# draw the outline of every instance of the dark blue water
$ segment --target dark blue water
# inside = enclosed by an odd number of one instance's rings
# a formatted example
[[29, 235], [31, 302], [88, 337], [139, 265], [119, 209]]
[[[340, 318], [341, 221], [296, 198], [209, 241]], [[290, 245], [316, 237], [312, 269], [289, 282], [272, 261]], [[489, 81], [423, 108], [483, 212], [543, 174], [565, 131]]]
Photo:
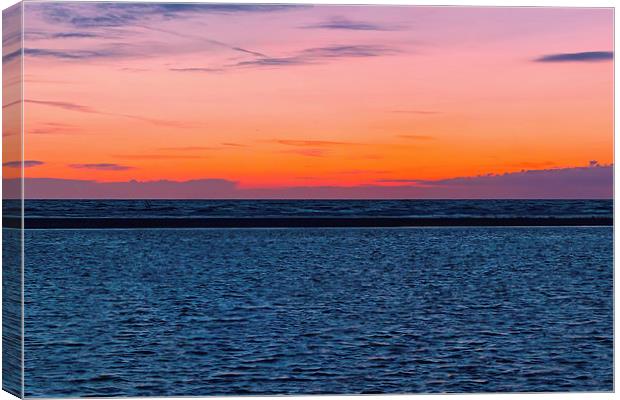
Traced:
[[[186, 217], [282, 217], [290, 216], [369, 217], [375, 216], [402, 217], [611, 217], [613, 213], [613, 200], [343, 200], [151, 200], [148, 204], [140, 200], [25, 200], [25, 215], [32, 217]], [[14, 203], [4, 202], [4, 215], [20, 215], [19, 203]]]
[[[577, 391], [609, 391], [613, 390], [612, 263], [613, 232], [611, 227], [583, 228], [426, 228], [396, 229], [273, 229], [27, 230], [25, 268], [25, 371], [26, 397], [262, 394]], [[227, 202], [185, 203], [183, 213], [206, 213], [212, 204], [215, 210]], [[388, 202], [393, 212], [413, 213], [418, 203]], [[584, 206], [591, 212], [609, 212], [609, 205], [590, 205]], [[93, 212], [91, 206], [80, 206], [70, 212]], [[523, 207], [505, 204], [502, 213]], [[462, 202], [460, 212], [472, 212]], [[101, 212], [114, 212], [105, 203]], [[354, 213], [358, 205], [345, 206]], [[126, 203], [130, 210], [139, 203]], [[438, 205], [430, 212], [442, 212]], [[559, 212], [548, 208], [539, 212]]]

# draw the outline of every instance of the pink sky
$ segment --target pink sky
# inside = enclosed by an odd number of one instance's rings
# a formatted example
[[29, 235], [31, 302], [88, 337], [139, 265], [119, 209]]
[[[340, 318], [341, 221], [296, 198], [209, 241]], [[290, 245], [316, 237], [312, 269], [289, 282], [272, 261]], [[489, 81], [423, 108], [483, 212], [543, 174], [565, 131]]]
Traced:
[[[524, 170], [551, 170], [552, 176], [574, 176], [566, 185], [578, 187], [568, 194], [559, 183], [553, 193], [532, 178], [531, 192], [513, 194], [522, 197], [590, 197], [611, 197], [612, 180], [602, 180], [597, 188], [582, 185], [574, 173], [595, 159], [599, 166], [613, 163], [613, 13], [611, 9], [446, 7], [193, 5], [149, 3], [25, 3], [24, 106], [26, 179], [64, 180], [106, 182], [223, 180], [248, 193], [270, 193], [270, 197], [290, 197], [292, 188], [335, 188], [331, 193], [358, 193], [361, 187], [373, 187], [370, 197], [426, 197], [423, 187], [454, 184], [454, 178], [494, 174], [519, 174]], [[496, 183], [496, 190], [439, 190], [440, 196], [491, 197], [510, 195]], [[59, 184], [45, 196], [68, 196], [67, 187]], [[5, 71], [11, 62], [5, 50]], [[193, 197], [210, 197], [201, 191]]]

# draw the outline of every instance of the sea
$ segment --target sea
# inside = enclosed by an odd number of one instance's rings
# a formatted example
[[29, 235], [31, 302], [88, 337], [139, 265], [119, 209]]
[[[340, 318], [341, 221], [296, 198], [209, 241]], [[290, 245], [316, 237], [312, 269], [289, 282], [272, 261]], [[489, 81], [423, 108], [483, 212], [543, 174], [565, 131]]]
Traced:
[[[613, 227], [607, 226], [527, 227], [461, 227], [370, 228], [26, 229], [24, 235], [25, 396], [30, 397], [274, 395], [292, 394], [450, 393], [613, 391]], [[25, 200], [25, 217], [173, 217], [177, 218], [322, 216], [457, 217], [613, 217], [612, 200], [461, 200], [375, 200], [252, 201], [248, 200]], [[4, 215], [19, 214], [18, 207], [5, 204]], [[4, 228], [7, 238], [16, 230]]]
[[[608, 200], [25, 200], [24, 213], [26, 217], [178, 217], [186, 218], [202, 217], [379, 217], [511, 217], [613, 217], [613, 200]], [[20, 201], [4, 201], [4, 216], [20, 215], [21, 211]]]

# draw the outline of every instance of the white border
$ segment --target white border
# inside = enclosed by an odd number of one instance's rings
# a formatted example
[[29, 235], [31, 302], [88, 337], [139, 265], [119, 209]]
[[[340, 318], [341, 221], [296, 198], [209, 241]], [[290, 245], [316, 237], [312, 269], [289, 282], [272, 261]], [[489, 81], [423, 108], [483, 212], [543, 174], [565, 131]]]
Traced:
[[[563, 0], [450, 0], [377, 0], [373, 1], [363, 0], [315, 0], [311, 1], [295, 0], [278, 1], [258, 0], [241, 0], [235, 1], [221, 0], [219, 1], [201, 1], [205, 3], [264, 3], [319, 4], [359, 4], [452, 6], [515, 7], [599, 7], [614, 8], [617, 2], [610, 0], [571, 1]], [[524, 396], [528, 399], [607, 399], [614, 398], [616, 394], [604, 393], [570, 393], [548, 394], [491, 394], [457, 395], [379, 395], [362, 396], [365, 399], [380, 400], [413, 399], [449, 399], [453, 400], [478, 399], [490, 399], [499, 398], [509, 400], [520, 399]], [[615, 206], [615, 200], [618, 196], [618, 176], [614, 173], [614, 217], [617, 221], [619, 213]], [[614, 332], [618, 332], [619, 324], [616, 315], [619, 303], [618, 297], [614, 295]], [[358, 398], [361, 396], [346, 395], [348, 396], [319, 396], [323, 400], [338, 400]], [[4, 9], [18, 2], [14, 0], [0, 0], [0, 8]], [[16, 399], [15, 397], [0, 390], [0, 400]], [[282, 396], [256, 396], [257, 398], [269, 400], [281, 400]], [[286, 396], [286, 399], [299, 400], [311, 398], [316, 396]], [[155, 0], [150, 2], [184, 3], [193, 2], [189, 1], [168, 0], [159, 1]], [[619, 382], [620, 374], [614, 363], [614, 383]], [[248, 397], [218, 397], [229, 400], [248, 399]], [[615, 45], [618, 41], [618, 33], [617, 29], [614, 33], [614, 52]], [[614, 260], [617, 259], [618, 251], [614, 240]], [[614, 140], [614, 154], [616, 154], [620, 145]], [[618, 63], [614, 64], [614, 78], [618, 74]], [[187, 399], [184, 397], [165, 397], [164, 399]], [[616, 237], [618, 227], [614, 225], [614, 238]], [[614, 101], [617, 83], [614, 79]], [[614, 121], [619, 115], [615, 107]], [[23, 304], [23, 276], [22, 278], [22, 306]], [[615, 262], [614, 264], [614, 290], [615, 286]], [[616, 343], [614, 339], [614, 356], [616, 349]], [[140, 0], [120, 0], [134, 2]], [[0, 199], [2, 194], [2, 189], [0, 184]], [[98, 0], [80, 0], [96, 2]], [[22, 263], [24, 255], [22, 246]], [[614, 123], [614, 138], [616, 131]], [[0, 123], [2, 117], [0, 112]]]

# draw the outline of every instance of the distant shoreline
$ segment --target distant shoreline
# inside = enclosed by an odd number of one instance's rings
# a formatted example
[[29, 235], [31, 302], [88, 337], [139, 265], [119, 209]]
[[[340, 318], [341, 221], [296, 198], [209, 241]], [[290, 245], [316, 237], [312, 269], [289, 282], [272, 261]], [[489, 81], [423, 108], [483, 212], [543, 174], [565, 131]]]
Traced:
[[[25, 217], [25, 229], [103, 229], [122, 228], [126, 229], [163, 228], [305, 228], [400, 227], [459, 227], [544, 226], [613, 226], [613, 217], [428, 217], [272, 217], [240, 217], [181, 218], [171, 217], [137, 218], [97, 218], [37, 217]], [[21, 219], [17, 217], [3, 217], [3, 228], [21, 228]]]

